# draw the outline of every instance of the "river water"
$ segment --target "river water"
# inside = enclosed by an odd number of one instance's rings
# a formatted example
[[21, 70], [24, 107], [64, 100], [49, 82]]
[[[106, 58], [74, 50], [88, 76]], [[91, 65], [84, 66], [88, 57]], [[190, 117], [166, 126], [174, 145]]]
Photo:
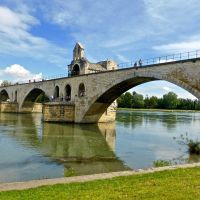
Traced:
[[179, 143], [181, 134], [186, 135], [190, 139], [200, 139], [200, 113], [196, 112], [161, 112], [139, 111], [118, 111], [117, 118], [115, 123], [82, 125], [68, 124], [42, 123], [42, 114], [0, 114], [0, 182], [6, 182], [23, 181], [37, 179], [51, 178], [72, 176], [125, 170], [152, 167], [154, 162], [158, 160], [167, 160], [173, 163], [181, 163], [196, 162], [200, 161], [200, 156], [190, 156], [187, 151], [187, 146]]

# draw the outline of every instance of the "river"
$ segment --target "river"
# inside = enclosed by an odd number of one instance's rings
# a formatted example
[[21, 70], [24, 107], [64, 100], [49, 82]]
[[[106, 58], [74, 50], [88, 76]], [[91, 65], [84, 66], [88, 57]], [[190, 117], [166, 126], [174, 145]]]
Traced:
[[126, 170], [130, 169], [147, 168], [152, 167], [155, 161], [160, 160], [167, 160], [174, 164], [178, 163], [199, 162], [200, 156], [190, 156], [187, 151], [187, 145], [180, 144], [181, 134], [191, 139], [200, 139], [200, 112], [171, 112], [129, 111], [121, 111], [117, 111], [117, 118], [115, 123], [101, 124], [85, 124], [87, 125], [70, 124], [42, 123], [42, 114], [10, 114], [0, 113], [0, 182], [4, 182], [25, 181], [29, 180], [73, 176]]

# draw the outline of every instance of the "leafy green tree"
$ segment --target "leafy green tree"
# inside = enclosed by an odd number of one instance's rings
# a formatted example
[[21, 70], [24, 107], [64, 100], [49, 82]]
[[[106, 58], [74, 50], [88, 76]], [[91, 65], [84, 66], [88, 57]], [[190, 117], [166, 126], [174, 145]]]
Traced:
[[151, 108], [157, 108], [158, 106], [158, 98], [156, 96], [152, 96], [152, 98], [151, 96], [149, 100], [150, 102]]
[[195, 108], [195, 101], [194, 101], [190, 99], [181, 99], [183, 98], [179, 99], [179, 102], [177, 106], [177, 109], [188, 110], [194, 110]]
[[36, 100], [37, 103], [44, 103], [49, 101], [49, 98], [44, 94], [46, 93], [41, 93]]
[[131, 94], [130, 92], [126, 92], [126, 93], [121, 95], [117, 100], [118, 103], [118, 107], [127, 108], [142, 108], [153, 109], [157, 108], [162, 109], [174, 109], [193, 110], [200, 110], [200, 101], [196, 100], [186, 99], [180, 98], [179, 100], [176, 94], [172, 92], [170, 92], [167, 94], [163, 95], [162, 99], [155, 96], [150, 97], [150, 99], [147, 95], [145, 99], [144, 100], [143, 95], [134, 92]]
[[133, 92], [132, 95], [132, 106], [130, 107], [135, 108], [144, 108], [144, 100], [143, 95], [139, 94], [135, 92]]
[[195, 110], [200, 110], [200, 101], [196, 100], [194, 102], [195, 106], [194, 104]]
[[145, 103], [144, 107], [150, 109], [157, 108], [158, 106], [158, 98], [155, 96], [150, 97], [149, 99], [148, 95], [144, 100], [144, 105]]
[[157, 105], [158, 110], [159, 109], [163, 109], [164, 108], [163, 105], [163, 98], [158, 98]]
[[171, 92], [170, 92], [167, 94], [163, 95], [162, 108], [169, 109], [176, 109], [179, 102], [178, 97], [175, 93]]
[[126, 93], [121, 95], [117, 100], [118, 103], [118, 107], [125, 108], [131, 108], [132, 102], [132, 96], [130, 92], [126, 92]]
[[131, 108], [132, 104], [132, 96], [130, 92], [126, 92], [124, 96], [124, 102], [127, 106], [127, 108]]
[[126, 105], [124, 103], [124, 94], [123, 94], [119, 97], [118, 97], [117, 101], [118, 107], [125, 108], [126, 108]]

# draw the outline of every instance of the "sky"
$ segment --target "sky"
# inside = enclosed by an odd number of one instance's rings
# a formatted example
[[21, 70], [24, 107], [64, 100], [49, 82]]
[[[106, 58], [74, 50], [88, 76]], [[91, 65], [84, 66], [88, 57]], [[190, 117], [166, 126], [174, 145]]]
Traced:
[[[186, 1], [178, 0], [101, 0], [97, 1], [89, 0], [0, 0], [0, 81], [5, 80], [9, 80], [14, 82], [22, 80], [35, 79], [48, 76], [67, 73], [67, 65], [72, 61], [72, 53], [75, 43], [79, 41], [84, 45], [86, 57], [92, 62], [96, 62], [108, 59], [112, 59], [120, 63], [166, 55], [179, 52], [191, 51], [200, 49], [200, 0], [188, 0]], [[179, 97], [195, 99], [194, 96], [182, 89], [170, 83], [163, 81], [155, 81], [138, 86], [132, 89], [146, 96], [161, 96], [170, 91], [177, 93]]]

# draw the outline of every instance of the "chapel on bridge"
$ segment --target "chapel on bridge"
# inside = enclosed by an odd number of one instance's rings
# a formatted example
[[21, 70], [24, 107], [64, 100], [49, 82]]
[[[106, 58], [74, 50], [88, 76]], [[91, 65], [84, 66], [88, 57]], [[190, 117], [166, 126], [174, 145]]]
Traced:
[[92, 63], [88, 61], [84, 54], [84, 49], [83, 45], [79, 42], [77, 42], [74, 48], [73, 53], [73, 59], [70, 65], [68, 65], [68, 72], [69, 76], [74, 76], [86, 74], [98, 72], [104, 71], [117, 69], [117, 63], [112, 60], [101, 61], [96, 63]]

